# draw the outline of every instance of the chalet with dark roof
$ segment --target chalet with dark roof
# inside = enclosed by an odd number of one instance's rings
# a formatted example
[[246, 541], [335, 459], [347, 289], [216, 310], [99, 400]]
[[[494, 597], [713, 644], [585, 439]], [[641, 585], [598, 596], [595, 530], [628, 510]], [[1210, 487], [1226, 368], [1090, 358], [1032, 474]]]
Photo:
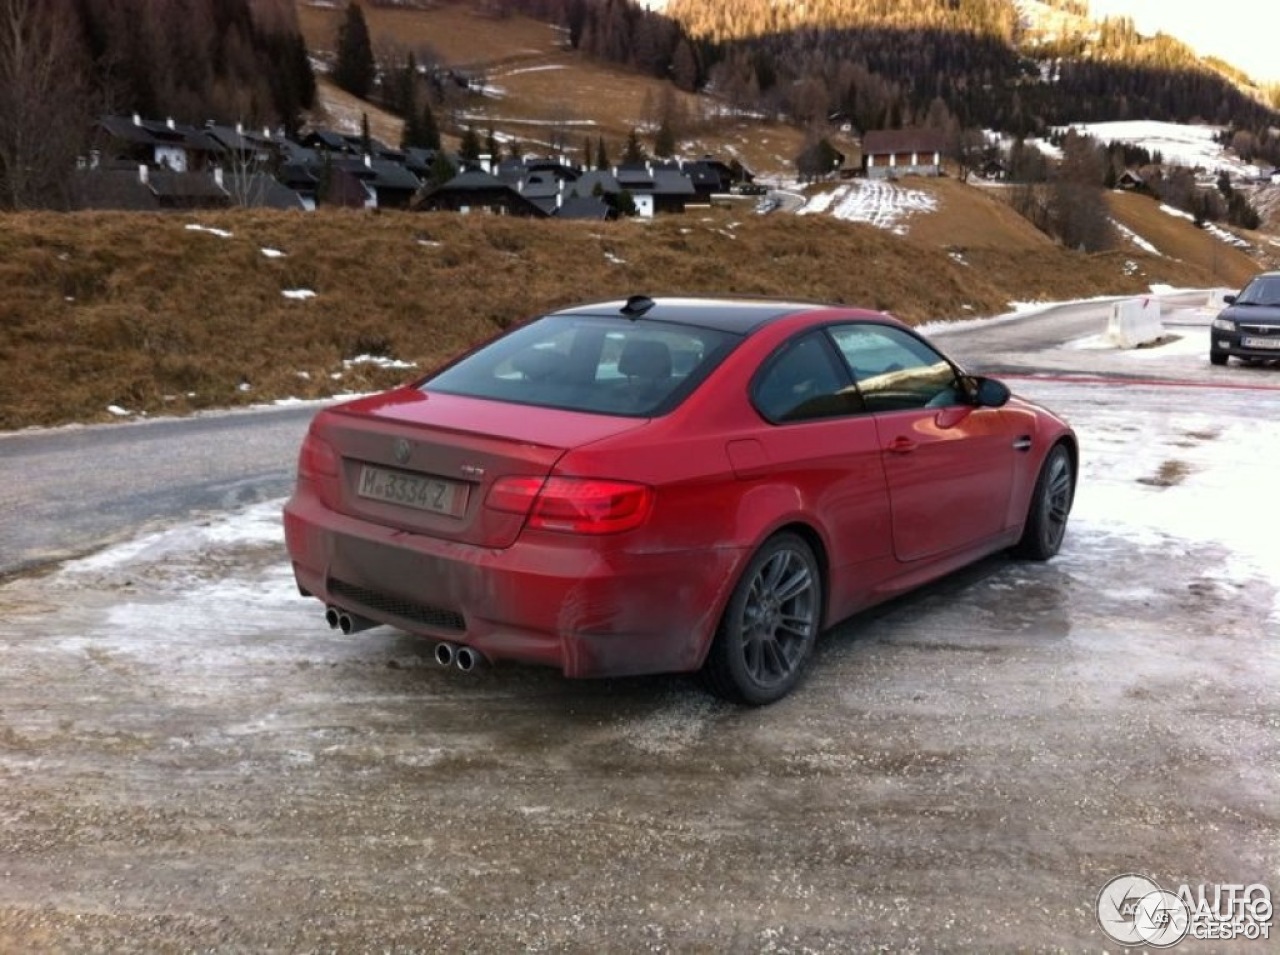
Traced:
[[476, 170], [466, 170], [445, 183], [425, 188], [414, 200], [410, 207], [418, 211], [447, 211], [467, 214], [478, 213], [544, 218], [547, 214], [540, 206], [526, 198], [518, 189], [490, 174]]
[[345, 173], [364, 182], [374, 197], [375, 207], [406, 209], [422, 185], [422, 181], [399, 163], [367, 156], [362, 158], [342, 157], [330, 161], [332, 171]]
[[146, 211], [220, 209], [232, 206], [232, 197], [209, 172], [180, 172], [169, 169], [158, 169], [141, 164], [134, 168], [106, 167], [84, 170], [74, 183], [74, 205], [83, 209]]
[[556, 218], [568, 220], [593, 221], [608, 221], [616, 219], [618, 214], [615, 208], [596, 196], [585, 196], [574, 194], [571, 189], [571, 194], [557, 205], [553, 214]]
[[121, 160], [181, 172], [203, 168], [217, 161], [223, 153], [223, 147], [200, 130], [177, 124], [171, 119], [164, 122], [144, 120], [136, 114], [132, 117], [102, 116], [94, 126], [91, 139], [95, 162]]
[[943, 135], [935, 130], [902, 129], [898, 130], [877, 130], [867, 132], [862, 142], [863, 170], [868, 178], [894, 178], [902, 176], [939, 176], [942, 171]]

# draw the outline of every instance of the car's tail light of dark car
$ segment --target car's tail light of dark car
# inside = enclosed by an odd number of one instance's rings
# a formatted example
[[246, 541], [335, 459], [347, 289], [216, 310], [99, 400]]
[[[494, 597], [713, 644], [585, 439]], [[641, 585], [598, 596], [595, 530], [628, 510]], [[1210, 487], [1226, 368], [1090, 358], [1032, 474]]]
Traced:
[[634, 529], [644, 523], [651, 511], [654, 494], [652, 488], [642, 484], [612, 480], [557, 477], [509, 476], [498, 479], [492, 486], [486, 500], [486, 506], [494, 510], [526, 516], [526, 527], [540, 530], [593, 535], [617, 533]]

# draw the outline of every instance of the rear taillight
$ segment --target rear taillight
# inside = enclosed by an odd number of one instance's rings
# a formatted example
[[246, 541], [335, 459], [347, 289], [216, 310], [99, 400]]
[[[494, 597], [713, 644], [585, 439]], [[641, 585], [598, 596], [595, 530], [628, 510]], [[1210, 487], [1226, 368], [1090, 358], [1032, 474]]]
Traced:
[[298, 467], [300, 476], [313, 479], [323, 476], [336, 477], [338, 473], [338, 458], [331, 445], [313, 433], [308, 433], [301, 448]]
[[526, 516], [526, 526], [533, 529], [582, 534], [608, 534], [630, 530], [641, 525], [647, 518], [653, 502], [653, 489], [645, 485], [622, 481], [553, 477], [545, 479], [523, 476], [509, 476], [495, 482], [486, 498], [486, 506], [492, 509]]

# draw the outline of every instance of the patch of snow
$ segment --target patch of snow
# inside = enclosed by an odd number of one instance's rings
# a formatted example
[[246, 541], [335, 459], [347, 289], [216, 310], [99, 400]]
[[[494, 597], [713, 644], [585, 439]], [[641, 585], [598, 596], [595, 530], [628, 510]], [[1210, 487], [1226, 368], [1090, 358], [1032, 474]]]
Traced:
[[417, 367], [416, 363], [404, 361], [385, 356], [379, 356], [363, 354], [353, 358], [343, 360], [343, 366], [348, 369], [358, 365], [374, 365], [381, 368], [390, 369], [411, 369]]
[[1163, 257], [1157, 248], [1151, 243], [1115, 219], [1111, 219], [1112, 223], [1116, 230], [1126, 239], [1143, 250], [1151, 254]]
[[1238, 175], [1257, 175], [1257, 169], [1227, 153], [1223, 146], [1213, 140], [1222, 132], [1222, 127], [1141, 120], [1071, 124], [1071, 128], [1094, 137], [1101, 143], [1122, 142], [1142, 148], [1153, 154], [1158, 151], [1165, 163], [1216, 172], [1223, 169]]
[[128, 417], [132, 415], [132, 412], [117, 405], [113, 404], [107, 406], [106, 410], [115, 417]]
[[285, 298], [295, 300], [306, 300], [315, 297], [316, 293], [312, 290], [308, 289], [293, 289], [289, 290], [283, 290], [282, 294]]
[[233, 233], [229, 231], [216, 228], [203, 226], [198, 224], [186, 224], [185, 229], [189, 231], [203, 232], [209, 234], [222, 238], [229, 238], [233, 237]]
[[271, 259], [276, 259], [285, 257], [287, 255], [283, 251], [272, 248], [262, 248], [261, 251], [264, 257]]
[[1185, 220], [1194, 222], [1194, 216], [1190, 213], [1172, 206], [1162, 203], [1159, 207], [1160, 211], [1172, 216], [1185, 219]]
[[566, 64], [547, 64], [536, 66], [518, 68], [503, 72], [499, 75], [506, 77], [530, 73], [563, 70], [568, 68]]
[[538, 120], [518, 117], [491, 117], [483, 114], [469, 113], [462, 113], [459, 118], [469, 123], [478, 124], [499, 123], [515, 125], [552, 128], [559, 127], [578, 127], [593, 128], [599, 124], [594, 120], [585, 119]]
[[797, 214], [802, 215], [827, 213], [845, 221], [864, 222], [899, 235], [906, 234], [905, 220], [914, 214], [935, 212], [937, 208], [937, 199], [926, 192], [904, 188], [886, 180], [866, 180], [843, 185], [828, 193], [821, 193], [813, 197]]
[[619, 257], [615, 254], [605, 250], [604, 255], [606, 260], [613, 264], [618, 265], [626, 264], [626, 260]]

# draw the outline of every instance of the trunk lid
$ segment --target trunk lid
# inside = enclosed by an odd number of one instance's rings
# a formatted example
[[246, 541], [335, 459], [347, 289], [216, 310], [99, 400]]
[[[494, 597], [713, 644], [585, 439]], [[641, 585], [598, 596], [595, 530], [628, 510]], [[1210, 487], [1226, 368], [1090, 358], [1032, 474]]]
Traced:
[[485, 508], [485, 499], [495, 480], [507, 476], [546, 477], [565, 451], [642, 426], [646, 420], [600, 415], [421, 391], [405, 388], [346, 404], [319, 415], [312, 430], [333, 448], [338, 458], [339, 485], [336, 508], [341, 513], [412, 533], [499, 549], [512, 545], [524, 524], [524, 516]]

